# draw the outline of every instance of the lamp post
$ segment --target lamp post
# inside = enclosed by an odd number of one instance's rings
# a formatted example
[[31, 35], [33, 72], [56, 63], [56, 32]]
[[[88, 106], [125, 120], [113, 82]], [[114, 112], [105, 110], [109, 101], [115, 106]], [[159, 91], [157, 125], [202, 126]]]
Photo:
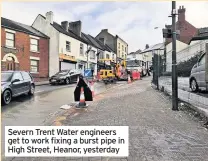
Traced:
[[179, 110], [178, 107], [178, 88], [177, 71], [177, 67], [176, 50], [176, 1], [172, 1], [172, 15], [171, 13], [172, 21], [172, 109], [173, 111], [177, 111]]

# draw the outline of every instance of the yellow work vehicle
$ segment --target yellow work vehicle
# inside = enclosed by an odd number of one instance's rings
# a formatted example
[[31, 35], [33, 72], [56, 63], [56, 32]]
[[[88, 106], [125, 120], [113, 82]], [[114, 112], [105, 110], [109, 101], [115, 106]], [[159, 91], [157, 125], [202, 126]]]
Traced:
[[113, 70], [101, 69], [100, 72], [100, 77], [104, 82], [106, 84], [109, 82], [115, 82], [116, 81], [116, 77]]

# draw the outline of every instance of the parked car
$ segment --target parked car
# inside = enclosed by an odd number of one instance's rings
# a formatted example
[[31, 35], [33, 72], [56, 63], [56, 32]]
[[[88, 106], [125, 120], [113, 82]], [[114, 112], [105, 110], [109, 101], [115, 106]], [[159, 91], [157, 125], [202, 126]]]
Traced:
[[75, 70], [63, 70], [59, 72], [54, 75], [49, 79], [49, 83], [52, 85], [57, 84], [69, 84], [73, 82], [76, 82], [78, 77], [79, 77], [81, 73], [79, 72], [81, 71]]
[[189, 80], [190, 87], [193, 92], [197, 92], [199, 89], [200, 88], [207, 88], [207, 83], [205, 77], [206, 74], [205, 69], [205, 63], [206, 53], [204, 53], [199, 59], [198, 61], [193, 67], [191, 71], [191, 74]]
[[11, 102], [12, 98], [20, 95], [25, 94], [33, 95], [35, 90], [35, 85], [34, 80], [30, 73], [23, 71], [2, 71], [1, 76], [1, 92], [2, 100], [3, 104], [8, 104]]

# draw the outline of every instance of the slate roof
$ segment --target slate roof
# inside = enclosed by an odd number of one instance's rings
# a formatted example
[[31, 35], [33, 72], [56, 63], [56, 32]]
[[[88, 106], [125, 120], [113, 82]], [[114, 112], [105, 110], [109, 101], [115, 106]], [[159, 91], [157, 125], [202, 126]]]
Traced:
[[[70, 30], [68, 30], [68, 32], [59, 24], [57, 22], [53, 21], [53, 24], [51, 24], [55, 29], [61, 33], [62, 33], [66, 35], [74, 38], [84, 43], [88, 44], [88, 42], [79, 36], [75, 34], [75, 33]], [[40, 14], [39, 14], [42, 18], [46, 19], [46, 17]]]
[[102, 50], [104, 50], [99, 44], [98, 45], [94, 39], [94, 37], [90, 37], [92, 36], [86, 34], [82, 32], [81, 35], [81, 37], [87, 41], [88, 41], [89, 44], [93, 46]]
[[163, 50], [164, 48], [164, 44], [162, 43], [157, 44], [153, 45], [146, 49], [140, 52], [141, 53], [150, 52], [148, 51], [157, 50]]
[[204, 27], [206, 28], [200, 28], [199, 27], [197, 36], [192, 37], [192, 38], [189, 43], [190, 45], [191, 41], [198, 40], [203, 40], [208, 39], [208, 27]]
[[88, 42], [74, 33], [70, 30], [68, 30], [68, 33], [61, 25], [57, 24], [59, 23], [53, 22], [53, 24], [51, 24], [56, 30], [64, 34], [74, 38], [84, 43], [88, 44]]
[[31, 26], [26, 25], [12, 20], [1, 17], [1, 27], [2, 27], [16, 31], [21, 32], [35, 36], [45, 38], [49, 38], [49, 37], [37, 30]]
[[104, 43], [90, 35], [89, 36], [90, 40], [94, 41], [92, 42], [94, 43], [98, 46], [99, 46], [104, 50], [106, 50], [110, 52], [112, 51], [105, 45], [104, 44]]

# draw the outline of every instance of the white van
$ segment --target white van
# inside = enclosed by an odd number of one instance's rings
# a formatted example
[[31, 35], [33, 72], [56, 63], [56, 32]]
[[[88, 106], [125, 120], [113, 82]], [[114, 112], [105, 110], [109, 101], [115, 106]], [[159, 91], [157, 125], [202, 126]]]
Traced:
[[208, 67], [207, 69], [208, 58], [207, 53], [204, 53], [199, 59], [198, 61], [193, 67], [191, 71], [191, 74], [189, 80], [190, 87], [193, 92], [197, 92], [198, 90], [202, 88], [206, 90], [208, 90], [208, 81], [206, 77], [208, 76], [206, 76], [208, 72], [207, 73]]

